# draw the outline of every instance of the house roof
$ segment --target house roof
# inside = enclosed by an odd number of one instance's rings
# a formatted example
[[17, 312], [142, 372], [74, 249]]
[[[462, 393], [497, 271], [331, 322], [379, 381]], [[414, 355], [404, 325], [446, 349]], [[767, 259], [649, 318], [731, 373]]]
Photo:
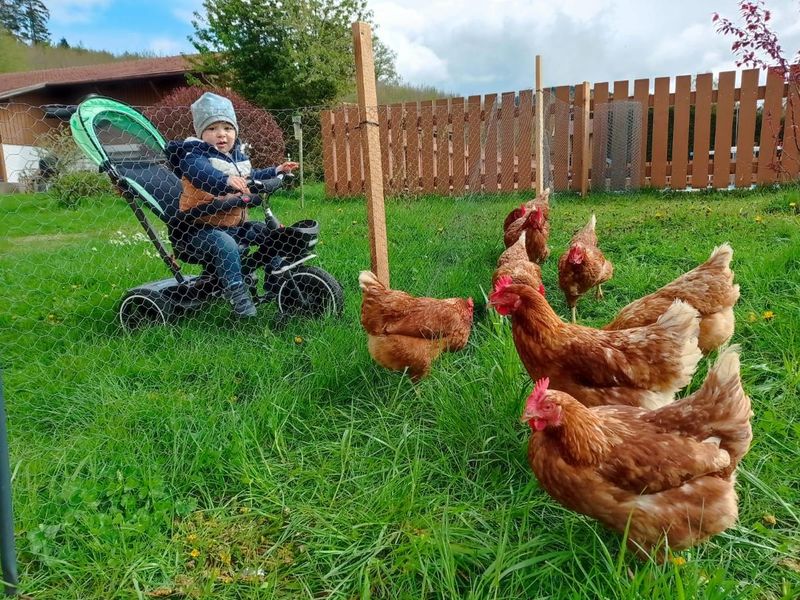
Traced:
[[172, 56], [105, 63], [101, 64], [22, 72], [0, 74], [0, 100], [10, 98], [31, 91], [51, 86], [121, 80], [160, 77], [184, 74], [192, 69], [189, 60], [183, 56]]

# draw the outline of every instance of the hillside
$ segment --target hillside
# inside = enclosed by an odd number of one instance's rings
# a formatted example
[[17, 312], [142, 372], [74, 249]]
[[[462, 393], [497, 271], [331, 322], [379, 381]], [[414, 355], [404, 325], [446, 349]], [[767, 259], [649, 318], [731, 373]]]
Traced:
[[4, 31], [0, 30], [0, 73], [5, 73], [80, 66], [141, 58], [152, 57], [152, 54], [143, 53], [115, 55], [109, 52], [89, 50], [82, 48], [68, 48], [57, 46], [29, 46], [15, 39]]

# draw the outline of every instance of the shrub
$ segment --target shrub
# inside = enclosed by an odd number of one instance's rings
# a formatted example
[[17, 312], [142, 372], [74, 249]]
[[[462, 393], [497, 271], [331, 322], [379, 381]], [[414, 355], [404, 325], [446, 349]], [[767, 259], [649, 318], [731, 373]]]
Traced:
[[199, 87], [181, 87], [166, 96], [158, 103], [145, 109], [144, 113], [167, 139], [175, 140], [197, 135], [194, 130], [190, 107], [202, 94], [208, 91], [230, 98], [236, 113], [241, 141], [248, 144], [248, 153], [254, 165], [259, 168], [279, 164], [285, 160], [285, 145], [283, 132], [272, 115], [267, 111], [252, 104], [233, 91], [215, 88]]
[[76, 171], [59, 175], [54, 181], [49, 191], [51, 196], [55, 198], [58, 205], [70, 209], [74, 209], [81, 205], [85, 200], [95, 197], [114, 194], [115, 191], [107, 175], [88, 171]]
[[68, 126], [64, 125], [50, 130], [38, 136], [35, 143], [37, 150], [39, 161], [38, 169], [41, 176], [46, 180], [56, 178], [61, 174], [75, 170], [76, 166], [85, 156], [75, 143]]

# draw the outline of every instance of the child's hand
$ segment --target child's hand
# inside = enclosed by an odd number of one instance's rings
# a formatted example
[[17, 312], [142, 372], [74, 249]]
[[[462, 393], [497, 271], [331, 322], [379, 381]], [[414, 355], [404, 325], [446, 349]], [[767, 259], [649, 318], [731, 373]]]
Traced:
[[290, 161], [288, 161], [283, 163], [276, 168], [276, 172], [281, 173], [291, 173], [295, 169], [299, 167], [299, 163]]
[[228, 177], [227, 183], [229, 187], [234, 189], [242, 193], [248, 193], [249, 191], [247, 184], [247, 180], [243, 177], [239, 176], [232, 176], [234, 175]]

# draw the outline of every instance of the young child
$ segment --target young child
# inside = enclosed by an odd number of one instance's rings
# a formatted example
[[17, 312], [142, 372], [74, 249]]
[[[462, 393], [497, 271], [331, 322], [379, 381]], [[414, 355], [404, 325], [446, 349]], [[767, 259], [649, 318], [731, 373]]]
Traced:
[[181, 212], [203, 213], [202, 207], [220, 198], [231, 198], [232, 208], [218, 212], [209, 211], [185, 224], [181, 241], [182, 249], [202, 264], [213, 268], [222, 285], [236, 315], [242, 317], [255, 317], [256, 309], [243, 278], [239, 245], [262, 244], [269, 230], [267, 224], [247, 220], [248, 195], [247, 179], [271, 179], [282, 173], [289, 173], [300, 165], [294, 162], [285, 162], [278, 166], [254, 170], [248, 158], [241, 150], [237, 120], [231, 100], [206, 91], [191, 107], [193, 123], [197, 138], [190, 137], [178, 146], [176, 174], [181, 177], [183, 187], [179, 207]]

